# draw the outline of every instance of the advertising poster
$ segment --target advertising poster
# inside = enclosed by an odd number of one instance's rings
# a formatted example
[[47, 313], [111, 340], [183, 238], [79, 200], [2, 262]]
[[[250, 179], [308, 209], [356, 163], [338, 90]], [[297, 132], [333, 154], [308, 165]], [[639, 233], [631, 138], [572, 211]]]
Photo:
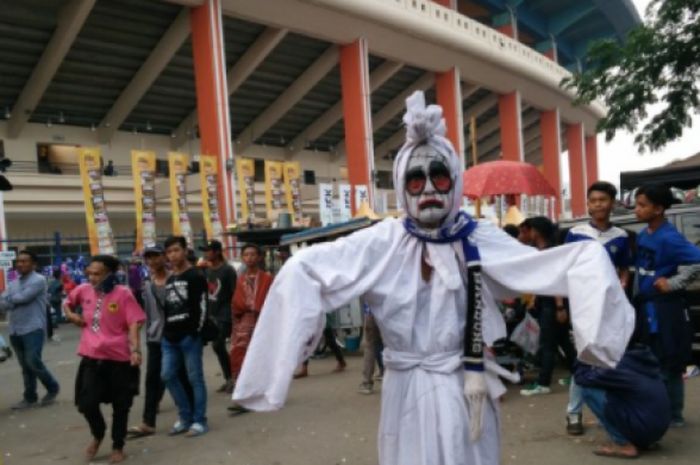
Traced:
[[284, 193], [283, 172], [284, 162], [265, 160], [264, 164], [265, 168], [265, 190], [266, 208], [269, 217], [272, 212], [281, 210], [284, 206], [285, 197]]
[[368, 188], [367, 185], [355, 185], [355, 211], [359, 210], [363, 202], [369, 204]]
[[193, 246], [193, 234], [188, 212], [187, 203], [187, 192], [186, 179], [188, 171], [189, 159], [186, 154], [175, 152], [169, 152], [168, 156], [169, 166], [169, 175], [171, 199], [172, 229], [173, 235], [180, 235], [185, 237], [189, 245]]
[[319, 214], [321, 223], [324, 227], [333, 223], [333, 185], [328, 183], [319, 183]]
[[116, 251], [110, 224], [108, 219], [102, 181], [102, 167], [100, 151], [98, 148], [78, 148], [80, 172], [83, 188], [86, 216], [86, 220], [91, 254], [105, 254], [114, 255]]
[[299, 162], [284, 162], [284, 178], [288, 208], [294, 219], [297, 224], [301, 222], [303, 214], [302, 209], [301, 186], [301, 170]]
[[352, 219], [352, 190], [350, 184], [339, 184], [339, 191], [340, 197], [339, 202], [340, 218], [340, 222], [346, 222]]
[[204, 224], [208, 240], [214, 239], [219, 241], [223, 241], [223, 231], [218, 202], [218, 164], [217, 157], [213, 155], [200, 155], [200, 168], [201, 192], [203, 215]]
[[134, 185], [134, 193], [136, 217], [136, 250], [141, 251], [146, 248], [155, 246], [157, 242], [156, 231], [156, 210], [155, 179], [156, 157], [155, 152], [151, 151], [146, 151], [132, 150], [132, 170]]
[[241, 200], [241, 217], [245, 223], [254, 221], [255, 217], [255, 177], [254, 160], [243, 158], [236, 158], [236, 167], [238, 179], [239, 189]]

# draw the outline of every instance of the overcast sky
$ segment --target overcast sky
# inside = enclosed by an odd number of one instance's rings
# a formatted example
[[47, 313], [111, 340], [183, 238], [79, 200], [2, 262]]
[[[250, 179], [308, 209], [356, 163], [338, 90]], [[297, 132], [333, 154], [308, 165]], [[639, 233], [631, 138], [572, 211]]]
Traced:
[[[700, 124], [700, 117], [693, 115], [693, 128], [685, 130], [682, 138], [668, 145], [658, 152], [640, 154], [633, 141], [634, 135], [622, 131], [618, 132], [612, 141], [606, 142], [603, 134], [599, 134], [599, 170], [600, 178], [619, 185], [619, 172], [624, 171], [632, 171], [648, 169], [669, 163], [674, 160], [686, 158], [700, 152], [700, 133], [696, 130]], [[650, 0], [632, 0], [642, 18]], [[567, 159], [563, 156], [562, 165], [562, 175], [564, 184], [568, 185], [569, 176]]]

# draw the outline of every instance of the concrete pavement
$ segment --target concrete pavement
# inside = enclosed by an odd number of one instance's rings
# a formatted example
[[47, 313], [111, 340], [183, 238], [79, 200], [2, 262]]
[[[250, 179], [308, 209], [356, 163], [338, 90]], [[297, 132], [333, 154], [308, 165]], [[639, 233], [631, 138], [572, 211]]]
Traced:
[[[231, 417], [226, 410], [228, 396], [212, 392], [222, 383], [213, 351], [205, 349], [205, 370], [209, 395], [208, 413], [211, 432], [199, 438], [169, 437], [165, 434], [176, 418], [176, 411], [169, 395], [165, 396], [158, 419], [158, 435], [126, 442], [127, 464], [162, 465], [198, 465], [221, 464], [254, 465], [377, 465], [376, 436], [379, 413], [380, 393], [368, 396], [356, 393], [362, 375], [360, 357], [349, 357], [347, 371], [340, 374], [330, 374], [335, 364], [334, 359], [312, 360], [310, 364], [311, 377], [293, 382], [286, 408], [278, 412], [262, 414], [252, 413]], [[82, 451], [90, 438], [87, 424], [72, 403], [73, 385], [78, 359], [75, 355], [78, 333], [76, 328], [64, 325], [57, 331], [63, 339], [60, 344], [49, 343], [44, 350], [46, 363], [60, 381], [62, 388], [57, 405], [20, 412], [10, 412], [10, 406], [20, 399], [22, 389], [20, 369], [14, 357], [0, 365], [0, 465], [83, 464]], [[605, 436], [587, 413], [587, 433], [578, 439], [565, 435], [564, 414], [567, 397], [566, 388], [555, 386], [553, 394], [526, 399], [518, 394], [519, 387], [512, 386], [502, 405], [503, 444], [502, 461], [503, 465], [520, 464], [557, 465], [573, 463], [581, 465], [615, 463], [615, 459], [605, 459], [594, 456], [591, 451]], [[658, 463], [695, 464], [700, 456], [700, 377], [687, 382], [686, 428], [670, 431], [662, 442], [659, 450], [646, 454], [635, 462], [641, 465]], [[130, 425], [139, 424], [143, 399], [142, 395], [136, 398], [130, 417]], [[94, 463], [107, 463], [110, 446], [108, 438]], [[105, 416], [110, 417], [109, 407], [103, 406]]]

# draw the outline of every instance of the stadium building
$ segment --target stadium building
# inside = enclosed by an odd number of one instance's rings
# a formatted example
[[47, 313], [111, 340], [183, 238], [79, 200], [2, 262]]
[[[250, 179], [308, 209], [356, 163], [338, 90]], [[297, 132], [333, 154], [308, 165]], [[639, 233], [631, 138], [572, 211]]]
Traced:
[[[560, 154], [568, 153], [572, 214], [584, 214], [586, 186], [597, 178], [598, 157], [594, 127], [605, 110], [599, 103], [574, 108], [572, 93], [561, 88], [559, 81], [586, 66], [584, 57], [591, 42], [605, 37], [621, 40], [641, 20], [630, 0], [7, 0], [0, 16], [0, 153], [14, 162], [6, 174], [15, 189], [4, 193], [5, 239], [13, 247], [53, 240], [54, 235], [78, 238], [85, 236], [85, 208], [77, 162], [76, 147], [98, 146], [105, 160], [112, 160], [117, 174], [104, 179], [106, 205], [116, 236], [134, 235], [134, 199], [130, 165], [131, 149], [154, 150], [158, 157], [158, 231], [166, 235], [171, 229], [166, 159], [168, 151], [184, 152], [195, 161], [201, 152], [219, 157], [219, 198], [224, 224], [235, 222], [238, 209], [233, 158], [250, 157], [256, 161], [256, 191], [263, 196], [263, 160], [296, 160], [303, 170], [303, 203], [306, 214], [317, 214], [319, 183], [345, 180], [353, 185], [367, 185], [374, 206], [391, 191], [391, 160], [405, 138], [401, 122], [405, 98], [416, 90], [425, 90], [428, 100], [444, 106], [449, 138], [471, 164], [470, 121], [475, 120], [478, 160], [523, 160], [540, 166], [548, 180], [561, 193]], [[190, 180], [190, 210], [195, 231], [202, 230], [197, 175]], [[264, 202], [259, 202], [259, 216], [265, 216]]]

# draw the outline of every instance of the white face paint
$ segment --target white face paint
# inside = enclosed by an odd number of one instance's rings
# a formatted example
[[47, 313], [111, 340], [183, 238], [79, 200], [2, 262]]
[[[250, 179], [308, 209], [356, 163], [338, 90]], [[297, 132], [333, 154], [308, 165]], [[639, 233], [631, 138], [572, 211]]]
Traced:
[[422, 226], [429, 228], [438, 228], [452, 210], [454, 182], [446, 158], [429, 145], [422, 145], [415, 148], [408, 160], [404, 177], [404, 195], [407, 214]]

